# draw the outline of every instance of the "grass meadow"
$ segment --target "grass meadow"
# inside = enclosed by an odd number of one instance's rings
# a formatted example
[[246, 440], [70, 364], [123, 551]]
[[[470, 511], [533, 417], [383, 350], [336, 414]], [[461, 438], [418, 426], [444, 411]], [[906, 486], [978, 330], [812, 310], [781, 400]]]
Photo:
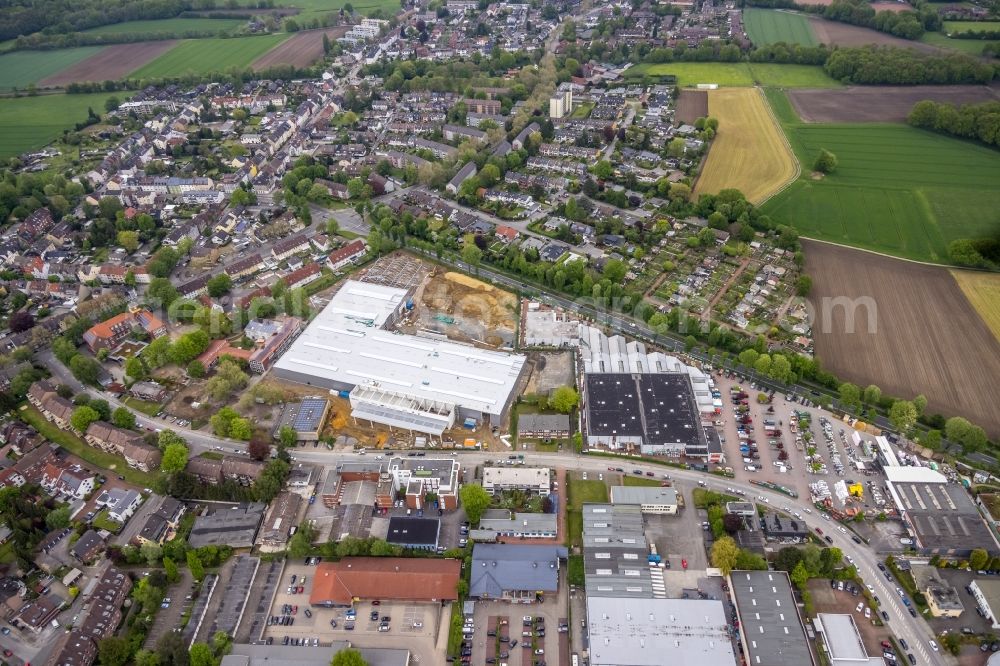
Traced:
[[[798, 122], [783, 92], [769, 90], [767, 96], [803, 169], [797, 181], [763, 205], [763, 211], [778, 222], [795, 227], [805, 236], [842, 243], [917, 260], [947, 263], [947, 245], [954, 239], [987, 236], [1000, 228], [1000, 153], [983, 146], [897, 124], [806, 124]], [[821, 148], [833, 151], [840, 163], [835, 173], [821, 178], [814, 177], [810, 169]]]
[[96, 113], [103, 113], [105, 100], [111, 95], [104, 93], [82, 95], [58, 94], [16, 98], [0, 98], [0, 160], [31, 150], [39, 149], [62, 134], [64, 129], [70, 129], [78, 122], [86, 120], [88, 107], [92, 107]]
[[807, 87], [811, 88], [838, 87], [840, 83], [828, 76], [820, 66], [738, 62], [728, 63], [677, 62], [673, 63], [639, 64], [628, 69], [624, 75], [629, 78], [655, 77], [671, 75], [677, 77], [677, 85], [681, 87], [692, 87], [702, 83], [706, 84], [713, 83], [723, 87], [746, 87], [755, 85], [783, 87]]
[[755, 8], [745, 8], [744, 13], [744, 26], [751, 41], [756, 45], [772, 44], [778, 42], [793, 43], [808, 46], [817, 45], [818, 41], [807, 18], [801, 14], [785, 11]]

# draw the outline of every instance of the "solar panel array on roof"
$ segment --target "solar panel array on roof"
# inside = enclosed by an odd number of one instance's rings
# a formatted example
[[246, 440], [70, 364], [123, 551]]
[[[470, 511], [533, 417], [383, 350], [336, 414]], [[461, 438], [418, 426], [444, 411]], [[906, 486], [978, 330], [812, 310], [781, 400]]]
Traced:
[[314, 431], [318, 429], [327, 407], [327, 400], [319, 398], [305, 398], [301, 402], [297, 413], [293, 421], [292, 426], [296, 431]]

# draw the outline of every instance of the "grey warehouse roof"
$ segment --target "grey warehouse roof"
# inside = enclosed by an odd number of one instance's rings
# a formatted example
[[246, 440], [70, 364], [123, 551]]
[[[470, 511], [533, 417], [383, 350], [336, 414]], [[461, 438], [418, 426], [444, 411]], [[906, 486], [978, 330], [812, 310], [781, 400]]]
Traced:
[[613, 504], [654, 504], [677, 505], [677, 491], [671, 487], [623, 486], [611, 486], [611, 500]]
[[813, 661], [804, 628], [800, 620], [787, 573], [778, 571], [741, 571], [732, 571], [730, 578], [751, 666], [783, 666], [790, 664], [809, 666]]
[[470, 596], [477, 597], [499, 598], [504, 591], [512, 590], [525, 591], [558, 591], [559, 560], [568, 557], [567, 549], [562, 546], [545, 546], [494, 544], [476, 544], [473, 553], [470, 590]]
[[369, 387], [435, 402], [452, 404], [494, 415], [502, 414], [524, 365], [525, 356], [481, 349], [448, 341], [393, 333], [383, 327], [404, 308], [407, 290], [348, 280], [274, 366], [280, 376], [311, 377], [314, 384], [334, 388], [336, 384]]
[[[661, 666], [665, 664], [702, 664], [706, 666], [728, 666], [737, 664], [722, 602], [717, 600], [683, 599], [647, 599], [588, 596], [587, 603], [591, 664], [603, 666]], [[797, 666], [805, 662], [787, 661]]]

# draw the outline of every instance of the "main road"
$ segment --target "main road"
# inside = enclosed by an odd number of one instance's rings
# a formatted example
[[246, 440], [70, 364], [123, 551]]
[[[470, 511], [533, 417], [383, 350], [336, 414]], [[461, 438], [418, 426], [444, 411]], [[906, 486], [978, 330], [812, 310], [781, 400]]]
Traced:
[[[785, 507], [802, 515], [802, 519], [812, 531], [819, 527], [847, 557], [851, 558], [862, 579], [871, 586], [881, 603], [878, 610], [885, 610], [890, 618], [888, 626], [898, 638], [904, 639], [919, 664], [930, 664], [934, 666], [954, 666], [957, 662], [948, 654], [931, 649], [929, 642], [935, 635], [921, 616], [912, 617], [902, 602], [894, 581], [890, 582], [878, 568], [879, 558], [871, 549], [852, 540], [853, 533], [816, 511], [806, 498], [794, 499], [767, 489], [709, 474], [644, 463], [626, 456], [611, 458], [572, 453], [553, 454], [524, 452], [526, 464], [556, 467], [574, 471], [607, 472], [609, 467], [623, 467], [625, 476], [636, 469], [655, 474], [658, 478], [667, 473], [673, 481], [692, 485], [702, 482], [709, 489], [725, 492], [727, 488], [742, 491], [748, 499], [760, 504], [762, 498], [773, 508], [781, 510]], [[371, 456], [339, 451], [334, 452], [309, 448], [290, 451], [294, 461], [333, 466], [347, 461], [360, 462], [371, 459]], [[468, 469], [505, 455], [498, 452], [462, 452], [454, 454]], [[437, 452], [444, 456], [448, 452]]]

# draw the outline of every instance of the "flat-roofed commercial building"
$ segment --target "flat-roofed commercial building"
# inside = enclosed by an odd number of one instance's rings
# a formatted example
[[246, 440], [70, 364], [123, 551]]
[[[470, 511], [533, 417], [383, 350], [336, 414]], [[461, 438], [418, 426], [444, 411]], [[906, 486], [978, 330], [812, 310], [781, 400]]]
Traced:
[[272, 368], [276, 375], [287, 380], [337, 391], [349, 391], [353, 418], [437, 436], [466, 418], [486, 421], [504, 416], [524, 368], [525, 356], [481, 349], [449, 341], [394, 333], [390, 328], [407, 309], [411, 291], [348, 280]]
[[676, 490], [671, 487], [619, 486], [611, 486], [611, 503], [617, 505], [624, 504], [639, 505], [641, 513], [648, 514], [675, 515], [678, 510], [678, 495]]
[[[588, 587], [587, 613], [590, 659], [591, 666], [663, 666], [667, 664], [715, 666], [733, 666], [737, 663], [724, 606], [720, 600], [684, 599], [640, 599], [629, 597], [608, 597], [590, 596]], [[788, 665], [808, 663], [787, 661]]]
[[819, 613], [813, 622], [813, 627], [821, 637], [830, 663], [834, 666], [882, 666], [886, 663], [881, 656], [869, 656], [853, 616], [849, 614], [841, 614]]
[[543, 497], [550, 493], [551, 485], [551, 473], [549, 468], [539, 468], [519, 466], [500, 466], [496, 467], [484, 467], [483, 472], [483, 488], [491, 494], [495, 495], [503, 491], [518, 490], [539, 495]]
[[643, 519], [639, 505], [585, 504], [583, 508], [583, 535], [585, 580], [587, 596], [613, 597], [650, 598], [654, 596], [654, 586], [648, 562], [649, 546], [645, 537]]
[[795, 602], [788, 573], [780, 571], [750, 571], [738, 570], [730, 573], [730, 583], [742, 631], [740, 635], [748, 663], [752, 666], [784, 666], [790, 664], [810, 666], [815, 663]]

